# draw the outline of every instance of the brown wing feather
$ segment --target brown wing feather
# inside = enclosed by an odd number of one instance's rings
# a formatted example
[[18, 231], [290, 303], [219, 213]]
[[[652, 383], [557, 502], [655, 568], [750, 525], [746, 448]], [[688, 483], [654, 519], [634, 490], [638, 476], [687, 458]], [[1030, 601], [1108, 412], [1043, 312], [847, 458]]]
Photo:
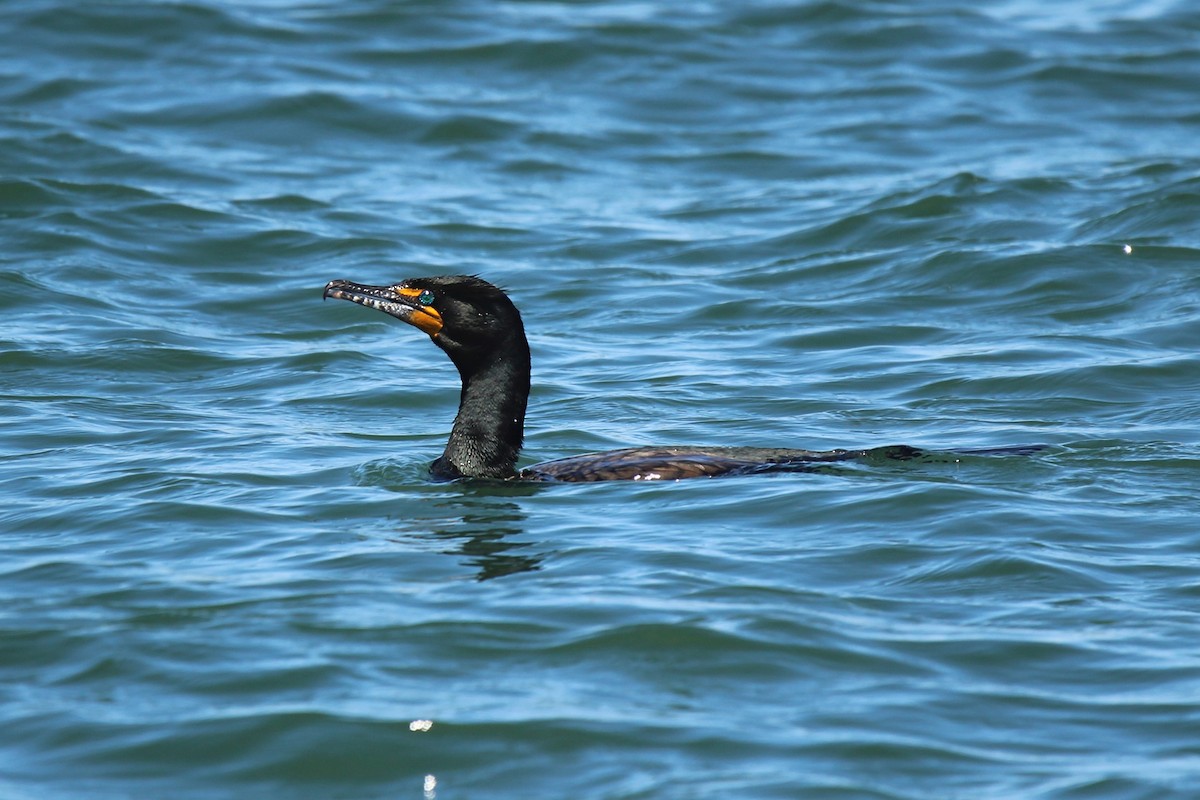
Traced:
[[580, 482], [615, 480], [665, 480], [777, 471], [800, 470], [811, 464], [850, 460], [868, 455], [866, 450], [844, 450], [816, 451], [796, 449], [741, 448], [645, 447], [623, 449], [583, 455], [539, 463], [521, 471], [519, 478], [525, 480]]

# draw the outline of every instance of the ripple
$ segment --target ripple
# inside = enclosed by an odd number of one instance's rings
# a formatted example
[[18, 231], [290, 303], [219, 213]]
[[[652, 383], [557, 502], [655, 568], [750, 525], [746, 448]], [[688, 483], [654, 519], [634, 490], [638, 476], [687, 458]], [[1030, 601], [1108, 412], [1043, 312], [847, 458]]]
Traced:
[[[1040, 8], [1009, 2], [978, 10], [839, 2], [679, 7], [644, 4], [238, 4], [217, 0], [136, 7], [33, 0], [0, 15], [7, 55], [1, 124], [0, 478], [6, 498], [0, 530], [0, 795], [81, 797], [274, 795], [558, 797], [980, 797], [1186, 796], [1195, 782], [1196, 662], [1188, 650], [1197, 608], [1196, 203], [1194, 10], [1121, 0]], [[329, 278], [366, 280], [476, 272], [509, 287], [522, 309], [536, 359], [526, 459], [638, 444], [920, 446], [939, 456], [865, 460], [802, 473], [652, 485], [536, 486], [427, 480], [454, 415], [458, 379], [443, 354], [406, 326], [318, 296]], [[1010, 457], [957, 450], [1051, 443]]]

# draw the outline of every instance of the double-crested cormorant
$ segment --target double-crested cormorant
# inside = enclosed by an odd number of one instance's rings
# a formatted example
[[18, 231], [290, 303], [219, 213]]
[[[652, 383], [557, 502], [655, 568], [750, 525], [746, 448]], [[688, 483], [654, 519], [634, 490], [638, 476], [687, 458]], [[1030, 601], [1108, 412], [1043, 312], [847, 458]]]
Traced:
[[905, 459], [922, 452], [907, 446], [854, 450], [809, 451], [800, 449], [671, 447], [634, 447], [543, 462], [517, 471], [516, 464], [522, 444], [527, 400], [530, 389], [530, 353], [520, 313], [502, 290], [475, 276], [443, 276], [411, 279], [389, 286], [369, 286], [336, 279], [326, 285], [323, 296], [346, 300], [385, 312], [425, 332], [450, 358], [459, 371], [462, 384], [459, 408], [444, 453], [430, 465], [431, 474], [437, 479], [480, 478], [555, 481], [655, 480], [801, 470], [815, 463], [842, 461], [873, 455]]

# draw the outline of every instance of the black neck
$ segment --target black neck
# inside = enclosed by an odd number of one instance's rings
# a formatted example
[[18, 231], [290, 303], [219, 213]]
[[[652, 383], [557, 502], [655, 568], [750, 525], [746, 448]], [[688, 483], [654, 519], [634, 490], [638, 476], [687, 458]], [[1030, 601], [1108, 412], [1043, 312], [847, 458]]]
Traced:
[[516, 473], [515, 466], [523, 440], [523, 429], [530, 384], [530, 355], [524, 336], [481, 361], [457, 363], [462, 383], [459, 409], [444, 454], [430, 466], [434, 475], [447, 478], [465, 477], [510, 478]]

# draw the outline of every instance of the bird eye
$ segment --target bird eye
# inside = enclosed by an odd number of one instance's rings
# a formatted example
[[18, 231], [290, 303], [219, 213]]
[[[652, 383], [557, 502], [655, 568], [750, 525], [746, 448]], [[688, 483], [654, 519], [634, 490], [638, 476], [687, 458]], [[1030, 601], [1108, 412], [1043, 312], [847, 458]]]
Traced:
[[424, 306], [432, 305], [435, 299], [434, 293], [428, 290], [424, 290], [418, 295], [417, 299], [418, 303]]

